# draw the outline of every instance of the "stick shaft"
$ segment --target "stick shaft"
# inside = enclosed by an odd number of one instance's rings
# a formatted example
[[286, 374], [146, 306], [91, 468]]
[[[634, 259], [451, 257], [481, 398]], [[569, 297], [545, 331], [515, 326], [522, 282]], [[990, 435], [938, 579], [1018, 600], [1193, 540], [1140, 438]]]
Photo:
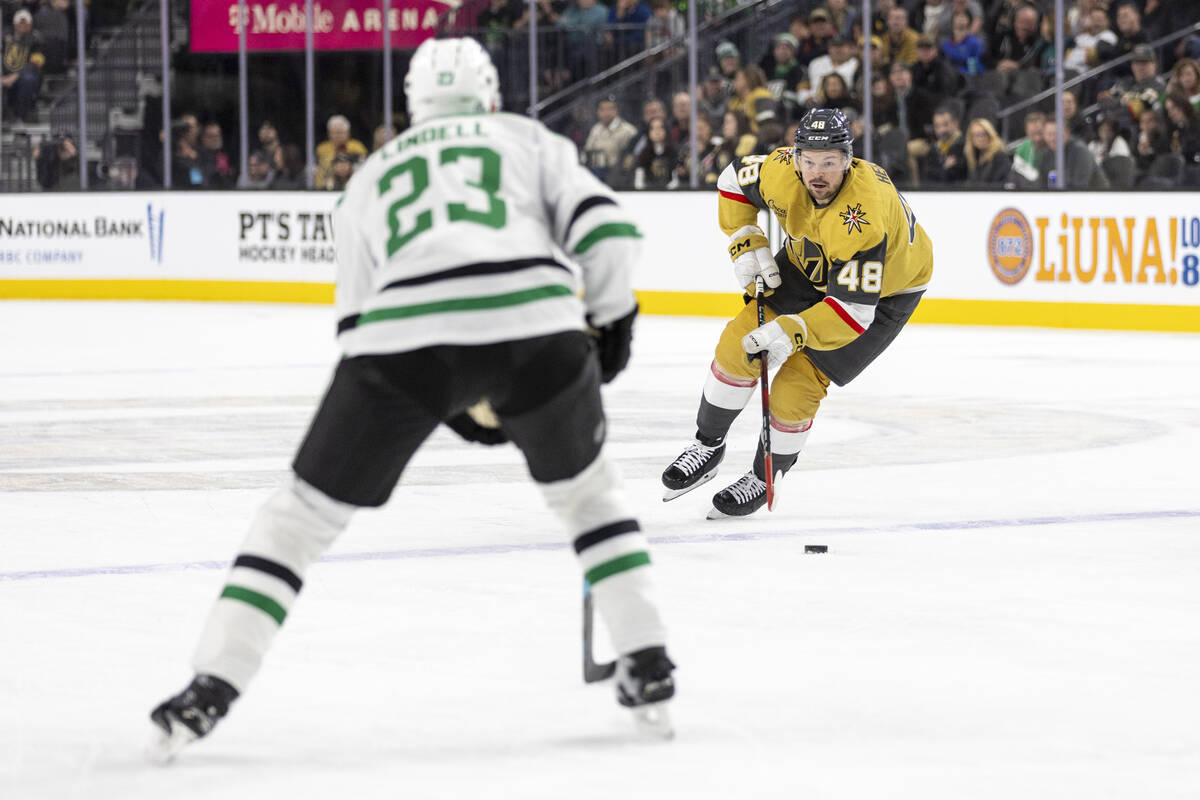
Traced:
[[[770, 434], [770, 413], [768, 371], [768, 360], [765, 352], [760, 355], [760, 379], [762, 410], [762, 423], [760, 435], [760, 442], [764, 457], [764, 476], [768, 510], [773, 510], [774, 496], [774, 481]], [[759, 327], [765, 325], [764, 280], [760, 275], [756, 280], [756, 299], [758, 322]]]

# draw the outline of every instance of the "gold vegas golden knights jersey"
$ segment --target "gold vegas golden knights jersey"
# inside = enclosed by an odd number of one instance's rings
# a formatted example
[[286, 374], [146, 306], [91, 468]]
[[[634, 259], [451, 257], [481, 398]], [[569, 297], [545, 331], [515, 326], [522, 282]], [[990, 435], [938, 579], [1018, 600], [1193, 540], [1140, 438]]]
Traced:
[[809, 358], [838, 386], [847, 383], [888, 346], [911, 315], [932, 275], [932, 249], [930, 240], [883, 168], [861, 159], [854, 159], [839, 191], [828, 205], [818, 207], [794, 169], [791, 148], [778, 148], [770, 154], [734, 158], [719, 178], [719, 224], [727, 236], [756, 222], [759, 208], [774, 214], [787, 240], [775, 257], [781, 271], [781, 287], [767, 292], [766, 305], [777, 314], [798, 314], [808, 327], [805, 348]]

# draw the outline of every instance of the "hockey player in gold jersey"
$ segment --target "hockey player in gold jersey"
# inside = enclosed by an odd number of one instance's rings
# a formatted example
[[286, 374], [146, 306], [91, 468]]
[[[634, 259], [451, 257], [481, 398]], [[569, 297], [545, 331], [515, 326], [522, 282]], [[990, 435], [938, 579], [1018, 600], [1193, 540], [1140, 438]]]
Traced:
[[[719, 178], [719, 225], [729, 237], [729, 251], [738, 283], [750, 292], [759, 275], [766, 285], [766, 324], [759, 327], [754, 301], [728, 323], [717, 345], [697, 414], [697, 439], [662, 473], [668, 501], [714, 478], [724, 454], [726, 433], [753, 393], [761, 370], [756, 358], [767, 357], [769, 368], [777, 371], [770, 387], [771, 449], [775, 475], [786, 473], [796, 460], [831, 381], [842, 386], [854, 378], [890, 344], [913, 313], [932, 275], [932, 243], [882, 167], [851, 156], [852, 136], [844, 115], [839, 110], [813, 109], [801, 120], [793, 147], [733, 159]], [[744, 516], [766, 504], [764, 456], [760, 448], [750, 472], [713, 497], [715, 516]], [[785, 245], [774, 255], [757, 220], [760, 209], [774, 215], [785, 235]]]

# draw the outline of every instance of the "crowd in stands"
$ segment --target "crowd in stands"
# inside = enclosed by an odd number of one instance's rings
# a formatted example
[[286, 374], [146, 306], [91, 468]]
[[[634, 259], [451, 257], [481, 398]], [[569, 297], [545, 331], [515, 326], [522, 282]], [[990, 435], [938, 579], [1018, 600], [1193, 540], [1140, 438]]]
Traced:
[[[1002, 118], [999, 111], [1052, 86], [1056, 65], [1053, 18], [1044, 0], [875, 0], [872, 19], [860, 19], [857, 1], [796, 0], [799, 9], [759, 52], [745, 52], [733, 41], [721, 41], [700, 61], [710, 64], [693, 93], [683, 84], [641, 102], [640, 119], [622, 119], [630, 97], [604, 97], [563, 132], [575, 140], [584, 163], [611, 186], [624, 189], [688, 188], [694, 162], [702, 185], [712, 188], [731, 159], [791, 143], [795, 123], [812, 107], [838, 107], [852, 123], [856, 155], [865, 154], [864, 98], [871, 93], [872, 155], [902, 187], [1065, 188], [1200, 186], [1200, 37], [1186, 36], [1158, 49], [1149, 43], [1200, 21], [1200, 3], [1192, 0], [1069, 0], [1061, 65], [1069, 77], [1124, 55], [1128, 62], [1078, 84], [1062, 95], [1065, 161], [1058, 176], [1053, 146], [1057, 127], [1052, 97]], [[628, 53], [664, 45], [684, 33], [683, 14], [673, 0], [537, 0], [537, 23], [561, 32], [568, 44], [562, 81], [592, 73]], [[222, 125], [193, 113], [178, 114], [170, 132], [173, 187], [203, 189], [281, 189], [307, 186], [306, 155], [292, 130], [282, 135], [272, 122], [260, 120], [243, 175], [225, 147]], [[6, 113], [22, 116], [42, 70], [63, 69], [67, 0], [0, 0], [6, 19], [3, 71]], [[326, 120], [326, 139], [315, 148], [314, 188], [340, 191], [362, 160], [405, 126], [376, 127], [368, 146], [356, 136], [347, 117], [335, 114]], [[78, 154], [71, 136], [59, 136], [38, 149], [38, 182], [45, 188], [69, 188], [78, 182]], [[478, 16], [478, 33], [488, 47], [500, 46], [531, 22], [527, 2], [493, 0]], [[162, 180], [153, 163], [121, 163], [109, 167], [109, 185], [133, 189]], [[731, 0], [712, 0], [702, 6], [708, 19], [730, 5]], [[864, 39], [871, 50], [871, 72], [866, 75], [861, 62]], [[696, 149], [690, 131], [693, 106], [696, 112]]]
[[[793, 18], [761, 53], [742, 53], [732, 41], [717, 44], [712, 67], [694, 93], [675, 94], [669, 111], [656, 97], [645, 100], [638, 124], [620, 118], [618, 97], [599, 100], [591, 129], [564, 131], [578, 142], [584, 161], [599, 176], [617, 188], [674, 189], [688, 186], [692, 162], [698, 165], [701, 185], [712, 187], [726, 164], [737, 155], [766, 152], [790, 141], [794, 123], [811, 107], [839, 107], [856, 130], [855, 153], [864, 153], [863, 93], [871, 92], [872, 156], [904, 187], [1043, 188], [1056, 184], [1070, 188], [1200, 186], [1200, 38], [1189, 35], [1157, 50], [1148, 43], [1200, 21], [1200, 4], [1181, 0], [1074, 0], [1065, 20], [1063, 66], [1067, 78], [1123, 55], [1128, 62], [1078, 84], [1063, 94], [1064, 169], [1057, 175], [1054, 146], [1057, 127], [1052, 96], [1002, 119], [999, 111], [1052, 86], [1056, 67], [1053, 16], [1027, 0], [878, 0], [866, 34], [856, 9], [844, 0], [831, 0]], [[692, 103], [698, 108], [697, 152], [693, 160], [688, 114]], [[865, 76], [860, 62], [864, 34], [872, 51], [872, 72]]]

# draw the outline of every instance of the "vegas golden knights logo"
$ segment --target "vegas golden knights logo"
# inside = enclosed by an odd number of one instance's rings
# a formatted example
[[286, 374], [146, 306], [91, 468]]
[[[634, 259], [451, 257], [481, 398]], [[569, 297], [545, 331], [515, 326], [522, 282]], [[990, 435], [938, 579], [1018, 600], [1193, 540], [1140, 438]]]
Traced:
[[820, 286], [826, 283], [825, 273], [827, 265], [827, 260], [824, 252], [820, 245], [805, 237], [797, 239], [789, 239], [787, 246], [791, 260], [807, 277], [814, 286]]

